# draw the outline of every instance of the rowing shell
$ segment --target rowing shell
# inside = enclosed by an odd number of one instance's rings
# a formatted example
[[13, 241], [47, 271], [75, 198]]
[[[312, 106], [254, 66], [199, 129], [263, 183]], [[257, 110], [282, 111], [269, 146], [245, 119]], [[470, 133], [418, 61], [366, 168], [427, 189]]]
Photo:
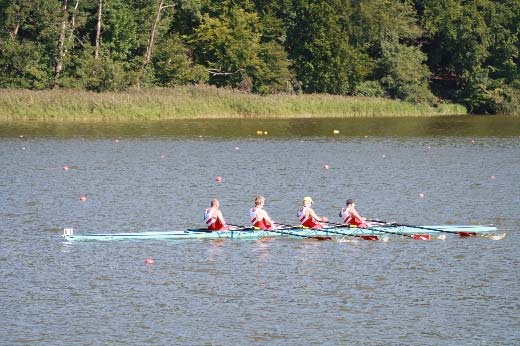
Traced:
[[[275, 232], [250, 229], [241, 229], [225, 231], [218, 231], [210, 232], [204, 229], [199, 229], [179, 231], [170, 231], [115, 233], [74, 234], [73, 229], [69, 228], [64, 229], [63, 238], [68, 241], [103, 241], [126, 240], [174, 240], [197, 239], [248, 239], [252, 240], [264, 238], [278, 238], [283, 237], [292, 238], [321, 237], [323, 236], [328, 237], [339, 238], [351, 236], [370, 235], [388, 236], [391, 232], [397, 236], [408, 235], [412, 235], [418, 233], [418, 228], [402, 226], [376, 226], [369, 229], [341, 227], [332, 227], [319, 230], [305, 229], [300, 228], [292, 229], [279, 229]], [[451, 226], [442, 226], [437, 225], [433, 226], [421, 226], [427, 228], [450, 231], [461, 231], [474, 232], [478, 234], [487, 235], [497, 231], [496, 227], [492, 226], [475, 226], [469, 225]], [[424, 233], [434, 235], [440, 235], [439, 231], [425, 231], [423, 228], [420, 233]]]

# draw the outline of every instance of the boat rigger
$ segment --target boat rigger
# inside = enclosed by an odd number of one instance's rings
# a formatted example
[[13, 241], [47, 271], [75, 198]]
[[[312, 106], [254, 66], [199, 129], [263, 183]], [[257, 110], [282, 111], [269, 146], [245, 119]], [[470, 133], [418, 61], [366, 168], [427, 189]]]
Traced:
[[317, 230], [299, 227], [282, 227], [272, 230], [260, 230], [252, 228], [239, 228], [222, 231], [209, 231], [205, 229], [190, 229], [179, 231], [158, 231], [115, 233], [97, 233], [75, 234], [73, 228], [64, 228], [63, 239], [71, 242], [88, 241], [143, 240], [163, 240], [234, 239], [255, 240], [265, 238], [304, 238], [322, 240], [356, 237], [368, 240], [378, 240], [388, 236], [403, 237], [410, 237], [414, 239], [427, 240], [424, 235], [428, 235], [433, 238], [444, 239], [445, 235], [468, 234], [487, 237], [502, 237], [506, 235], [496, 235], [497, 228], [493, 226], [467, 225], [440, 225], [426, 226], [383, 225], [367, 228], [360, 228], [345, 226], [333, 226]]

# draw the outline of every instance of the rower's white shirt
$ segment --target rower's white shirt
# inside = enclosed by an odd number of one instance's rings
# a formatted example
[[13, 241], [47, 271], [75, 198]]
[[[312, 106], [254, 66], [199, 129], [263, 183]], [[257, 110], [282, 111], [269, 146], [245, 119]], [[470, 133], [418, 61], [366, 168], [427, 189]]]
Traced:
[[303, 206], [299, 208], [297, 212], [297, 216], [300, 221], [300, 223], [304, 223], [309, 217], [307, 216], [307, 212], [310, 207], [308, 206]]
[[257, 216], [258, 208], [256, 207], [254, 207], [250, 209], [249, 212], [250, 219], [253, 224], [256, 222], [257, 222]]
[[211, 225], [216, 222], [216, 217], [213, 216], [215, 209], [213, 208], [209, 208], [205, 210], [204, 215], [204, 220], [205, 222], [208, 226]]
[[351, 206], [347, 207], [342, 208], [341, 212], [341, 216], [344, 224], [350, 221], [353, 217], [351, 211], [352, 210]]

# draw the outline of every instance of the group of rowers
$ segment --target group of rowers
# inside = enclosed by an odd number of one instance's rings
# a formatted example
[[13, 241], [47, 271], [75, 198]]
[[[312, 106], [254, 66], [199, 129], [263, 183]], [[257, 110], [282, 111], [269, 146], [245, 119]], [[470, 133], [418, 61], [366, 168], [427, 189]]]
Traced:
[[[329, 222], [326, 216], [319, 217], [312, 208], [313, 201], [311, 197], [304, 197], [302, 206], [297, 209], [297, 216], [301, 226], [313, 229], [320, 229], [326, 227]], [[268, 213], [264, 210], [265, 200], [264, 196], [257, 196], [254, 201], [255, 206], [249, 210], [249, 216], [253, 227], [263, 230], [271, 230], [276, 227], [276, 223], [269, 217]], [[220, 203], [218, 199], [211, 200], [210, 208], [206, 209], [204, 213], [204, 220], [209, 230], [216, 231], [223, 231], [231, 229], [226, 223], [220, 208]], [[346, 206], [342, 208], [339, 214], [342, 220], [342, 225], [351, 225], [362, 228], [367, 228], [372, 225], [367, 219], [359, 215], [356, 209], [356, 203], [351, 199], [346, 200]]]

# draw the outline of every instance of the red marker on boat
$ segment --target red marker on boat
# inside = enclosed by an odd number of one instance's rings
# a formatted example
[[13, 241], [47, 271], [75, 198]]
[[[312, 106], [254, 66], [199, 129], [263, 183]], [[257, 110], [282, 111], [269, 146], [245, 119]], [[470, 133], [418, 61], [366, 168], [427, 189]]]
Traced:
[[148, 265], [154, 264], [154, 262], [153, 258], [149, 257], [145, 259], [144, 263]]
[[217, 183], [221, 183], [223, 180], [221, 176], [217, 176], [215, 179], [215, 180]]
[[86, 200], [86, 196], [82, 195], [80, 197], [80, 201], [83, 202], [87, 201]]
[[329, 165], [327, 164], [326, 164], [322, 167], [326, 170], [328, 170], [329, 169]]
[[64, 166], [63, 169], [64, 171], [68, 171], [69, 169], [69, 167], [68, 166]]

